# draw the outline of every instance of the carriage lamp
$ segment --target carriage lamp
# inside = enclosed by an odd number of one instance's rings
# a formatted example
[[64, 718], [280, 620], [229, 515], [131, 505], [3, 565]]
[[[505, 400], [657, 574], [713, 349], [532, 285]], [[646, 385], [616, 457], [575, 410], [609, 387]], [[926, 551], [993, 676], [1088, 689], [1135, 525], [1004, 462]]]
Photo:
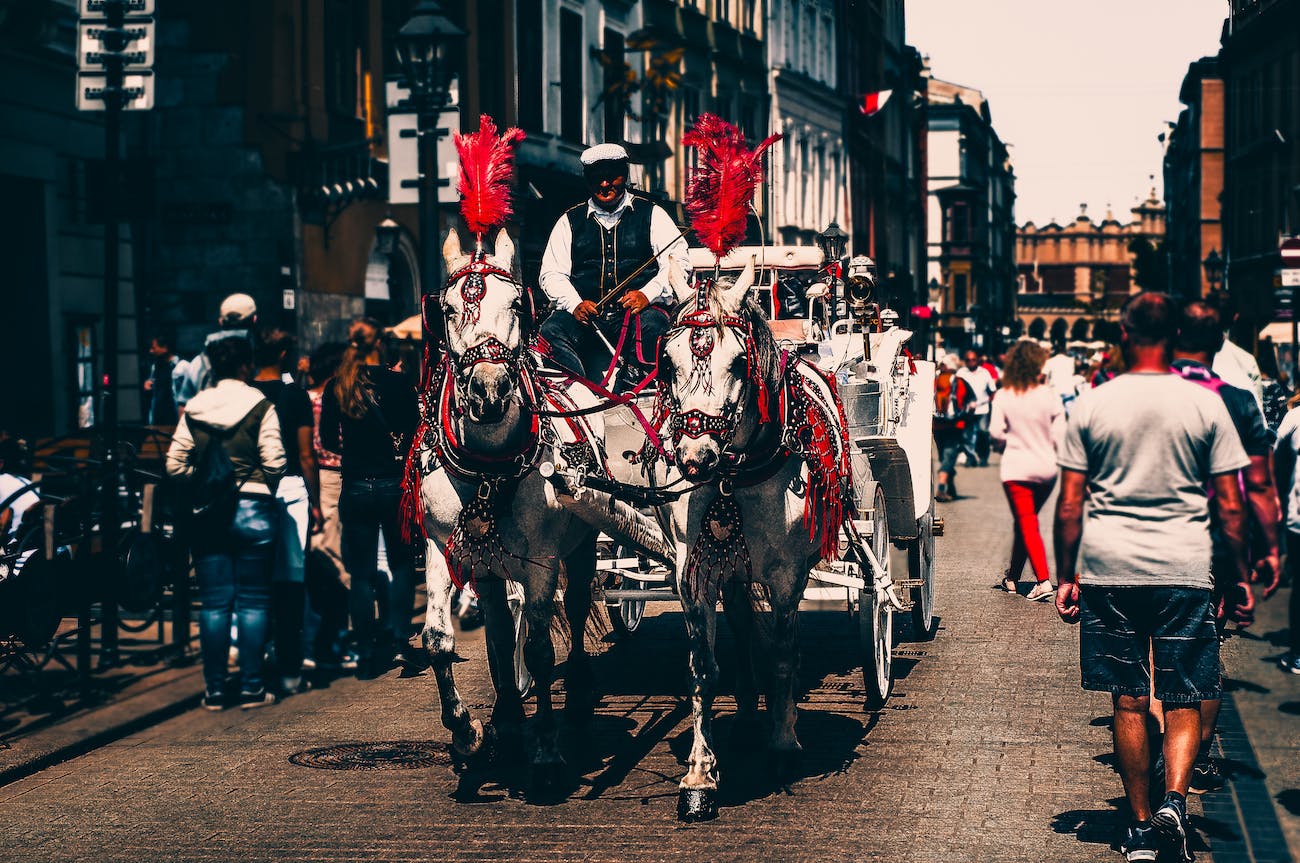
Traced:
[[866, 301], [871, 298], [877, 283], [876, 266], [873, 260], [865, 255], [855, 255], [849, 263], [847, 280], [851, 297], [856, 301]]
[[848, 236], [840, 227], [836, 221], [832, 220], [823, 232], [817, 233], [817, 245], [822, 251], [827, 263], [840, 261], [844, 256], [847, 244]]
[[376, 250], [380, 255], [391, 256], [397, 251], [401, 232], [400, 224], [388, 216], [376, 226]]
[[1221, 286], [1223, 279], [1224, 261], [1216, 249], [1212, 249], [1202, 262], [1205, 271], [1206, 279], [1210, 286], [1211, 290], [1216, 290]]

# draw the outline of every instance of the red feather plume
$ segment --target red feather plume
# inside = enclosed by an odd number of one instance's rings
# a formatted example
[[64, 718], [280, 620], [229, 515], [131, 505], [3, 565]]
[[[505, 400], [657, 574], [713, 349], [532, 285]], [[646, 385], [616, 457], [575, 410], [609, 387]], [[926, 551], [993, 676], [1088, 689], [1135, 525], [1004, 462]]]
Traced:
[[682, 137], [683, 146], [697, 148], [699, 165], [691, 174], [687, 186], [685, 207], [691, 219], [691, 225], [698, 239], [720, 259], [744, 239], [750, 205], [756, 188], [764, 179], [762, 157], [769, 147], [783, 137], [779, 134], [770, 135], [751, 151], [746, 146], [743, 134], [735, 125], [707, 112], [698, 118], [693, 128]]
[[461, 198], [461, 212], [470, 231], [479, 236], [496, 226], [501, 225], [512, 215], [511, 188], [514, 171], [514, 147], [525, 138], [524, 131], [513, 127], [498, 135], [496, 124], [490, 116], [485, 114], [480, 116], [480, 128], [477, 133], [455, 134], [454, 141], [460, 158], [460, 174], [457, 188]]

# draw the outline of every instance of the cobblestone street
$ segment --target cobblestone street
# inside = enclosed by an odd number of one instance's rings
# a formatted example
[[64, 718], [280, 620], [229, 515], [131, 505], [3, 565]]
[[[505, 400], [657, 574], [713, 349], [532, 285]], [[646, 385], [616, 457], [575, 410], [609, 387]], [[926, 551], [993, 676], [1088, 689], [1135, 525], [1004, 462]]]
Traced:
[[[798, 727], [806, 755], [801, 778], [784, 788], [772, 784], [761, 754], [727, 745], [732, 699], [719, 699], [723, 807], [718, 821], [684, 828], [675, 819], [676, 787], [690, 739], [684, 680], [686, 661], [679, 613], [667, 606], [596, 663], [605, 697], [589, 727], [568, 733], [570, 761], [581, 775], [565, 801], [554, 806], [527, 803], [514, 777], [472, 777], [460, 782], [433, 747], [431, 765], [418, 769], [330, 771], [297, 766], [289, 758], [307, 749], [348, 742], [445, 741], [432, 677], [388, 675], [370, 683], [344, 679], [266, 710], [213, 714], [195, 710], [0, 789], [1, 857], [11, 860], [738, 860], [1079, 861], [1118, 858], [1110, 847], [1122, 818], [1115, 808], [1122, 789], [1109, 764], [1109, 699], [1078, 689], [1076, 630], [1061, 624], [1050, 604], [1019, 601], [993, 588], [1010, 544], [1009, 517], [994, 468], [961, 471], [962, 499], [946, 506], [947, 535], [938, 541], [940, 630], [933, 642], [898, 646], [896, 691], [885, 711], [865, 713], [856, 634], [844, 611], [809, 611], [803, 616], [803, 682], [807, 692]], [[1255, 701], [1225, 712], [1225, 749], [1242, 786], [1215, 795], [1210, 818], [1193, 799], [1194, 822], [1216, 847], [1215, 861], [1289, 859], [1275, 819], [1254, 844], [1242, 835], [1241, 812], [1249, 805], [1264, 806], [1295, 780], [1294, 731], [1280, 738], [1278, 701], [1295, 704], [1297, 683], [1256, 660], [1278, 651], [1259, 637], [1231, 641], [1229, 676]], [[484, 717], [491, 698], [480, 632], [461, 640], [460, 689]], [[1258, 761], [1286, 781], [1264, 792], [1261, 770], [1245, 761], [1261, 737], [1273, 742]], [[1285, 595], [1264, 607], [1263, 634], [1283, 627]], [[726, 630], [721, 637], [724, 691], [731, 657]]]

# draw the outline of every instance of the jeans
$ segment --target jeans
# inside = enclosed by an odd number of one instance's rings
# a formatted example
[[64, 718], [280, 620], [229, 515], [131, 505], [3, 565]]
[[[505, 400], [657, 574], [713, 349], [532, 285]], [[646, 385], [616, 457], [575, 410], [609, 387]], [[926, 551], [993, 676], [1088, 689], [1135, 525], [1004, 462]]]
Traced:
[[971, 465], [987, 465], [991, 446], [989, 433], [990, 413], [972, 415], [967, 422], [965, 439], [963, 443], [963, 448], [967, 455]]
[[1287, 553], [1286, 557], [1288, 574], [1290, 578], [1291, 590], [1289, 605], [1289, 620], [1291, 652], [1300, 656], [1300, 533], [1288, 530], [1285, 538]]
[[320, 531], [309, 538], [310, 547], [306, 568], [306, 582], [308, 605], [304, 627], [304, 646], [307, 656], [320, 663], [337, 664], [343, 653], [348, 627], [348, 598], [350, 578], [342, 563], [339, 506], [342, 484], [339, 470], [322, 468], [320, 472], [320, 504], [324, 522]]
[[[339, 503], [342, 528], [342, 555], [345, 567], [350, 575], [349, 609], [359, 652], [363, 658], [372, 657], [376, 649], [384, 650], [409, 639], [414, 605], [414, 559], [412, 548], [401, 537], [399, 510], [401, 495], [400, 478], [368, 479], [345, 478]], [[378, 542], [381, 531], [384, 538], [392, 581], [381, 579], [378, 567]]]
[[240, 691], [252, 693], [262, 691], [264, 657], [269, 625], [269, 611], [278, 517], [277, 503], [272, 498], [239, 498], [233, 519], [222, 537], [209, 537], [219, 541], [195, 550], [194, 565], [198, 583], [200, 603], [200, 642], [205, 686], [210, 694], [224, 693], [225, 689], [232, 617], [238, 622]]
[[303, 658], [304, 616], [306, 606], [305, 573], [305, 551], [310, 521], [310, 500], [305, 480], [300, 476], [284, 476], [277, 489], [277, 503], [280, 509], [276, 571], [273, 578], [271, 607], [275, 653], [279, 674], [283, 680], [300, 676]]
[[[611, 352], [595, 331], [596, 326], [613, 347], [617, 347], [621, 336], [623, 340], [621, 355], [629, 366], [652, 369], [657, 362], [659, 340], [669, 328], [670, 320], [668, 310], [660, 305], [652, 305], [629, 319], [628, 333], [623, 334], [624, 311], [619, 307], [613, 307], [618, 313], [595, 319], [594, 326], [580, 324], [569, 311], [555, 310], [543, 323], [539, 331], [550, 346], [551, 355], [556, 363], [574, 373], [596, 382], [602, 381], [612, 362]], [[624, 383], [634, 387], [640, 380], [632, 381], [625, 375]]]
[[1028, 559], [1039, 582], [1047, 581], [1050, 577], [1045, 547], [1040, 530], [1038, 514], [1054, 488], [1055, 480], [1039, 483], [1024, 481], [1005, 481], [1003, 485], [1014, 519], [1014, 536], [1010, 564], [1006, 577], [1018, 580]]

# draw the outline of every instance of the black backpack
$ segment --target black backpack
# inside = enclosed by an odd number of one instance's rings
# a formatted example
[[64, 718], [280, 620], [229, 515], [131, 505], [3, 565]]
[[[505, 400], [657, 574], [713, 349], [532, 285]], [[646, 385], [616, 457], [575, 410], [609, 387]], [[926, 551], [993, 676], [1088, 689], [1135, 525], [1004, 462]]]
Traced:
[[238, 423], [228, 428], [221, 429], [204, 422], [186, 418], [192, 432], [198, 430], [206, 439], [198, 453], [194, 472], [182, 487], [183, 514], [194, 520], [214, 524], [223, 524], [233, 518], [241, 485], [238, 481], [234, 466], [225, 445], [239, 431], [255, 424], [259, 429], [263, 417], [271, 405], [264, 398]]

